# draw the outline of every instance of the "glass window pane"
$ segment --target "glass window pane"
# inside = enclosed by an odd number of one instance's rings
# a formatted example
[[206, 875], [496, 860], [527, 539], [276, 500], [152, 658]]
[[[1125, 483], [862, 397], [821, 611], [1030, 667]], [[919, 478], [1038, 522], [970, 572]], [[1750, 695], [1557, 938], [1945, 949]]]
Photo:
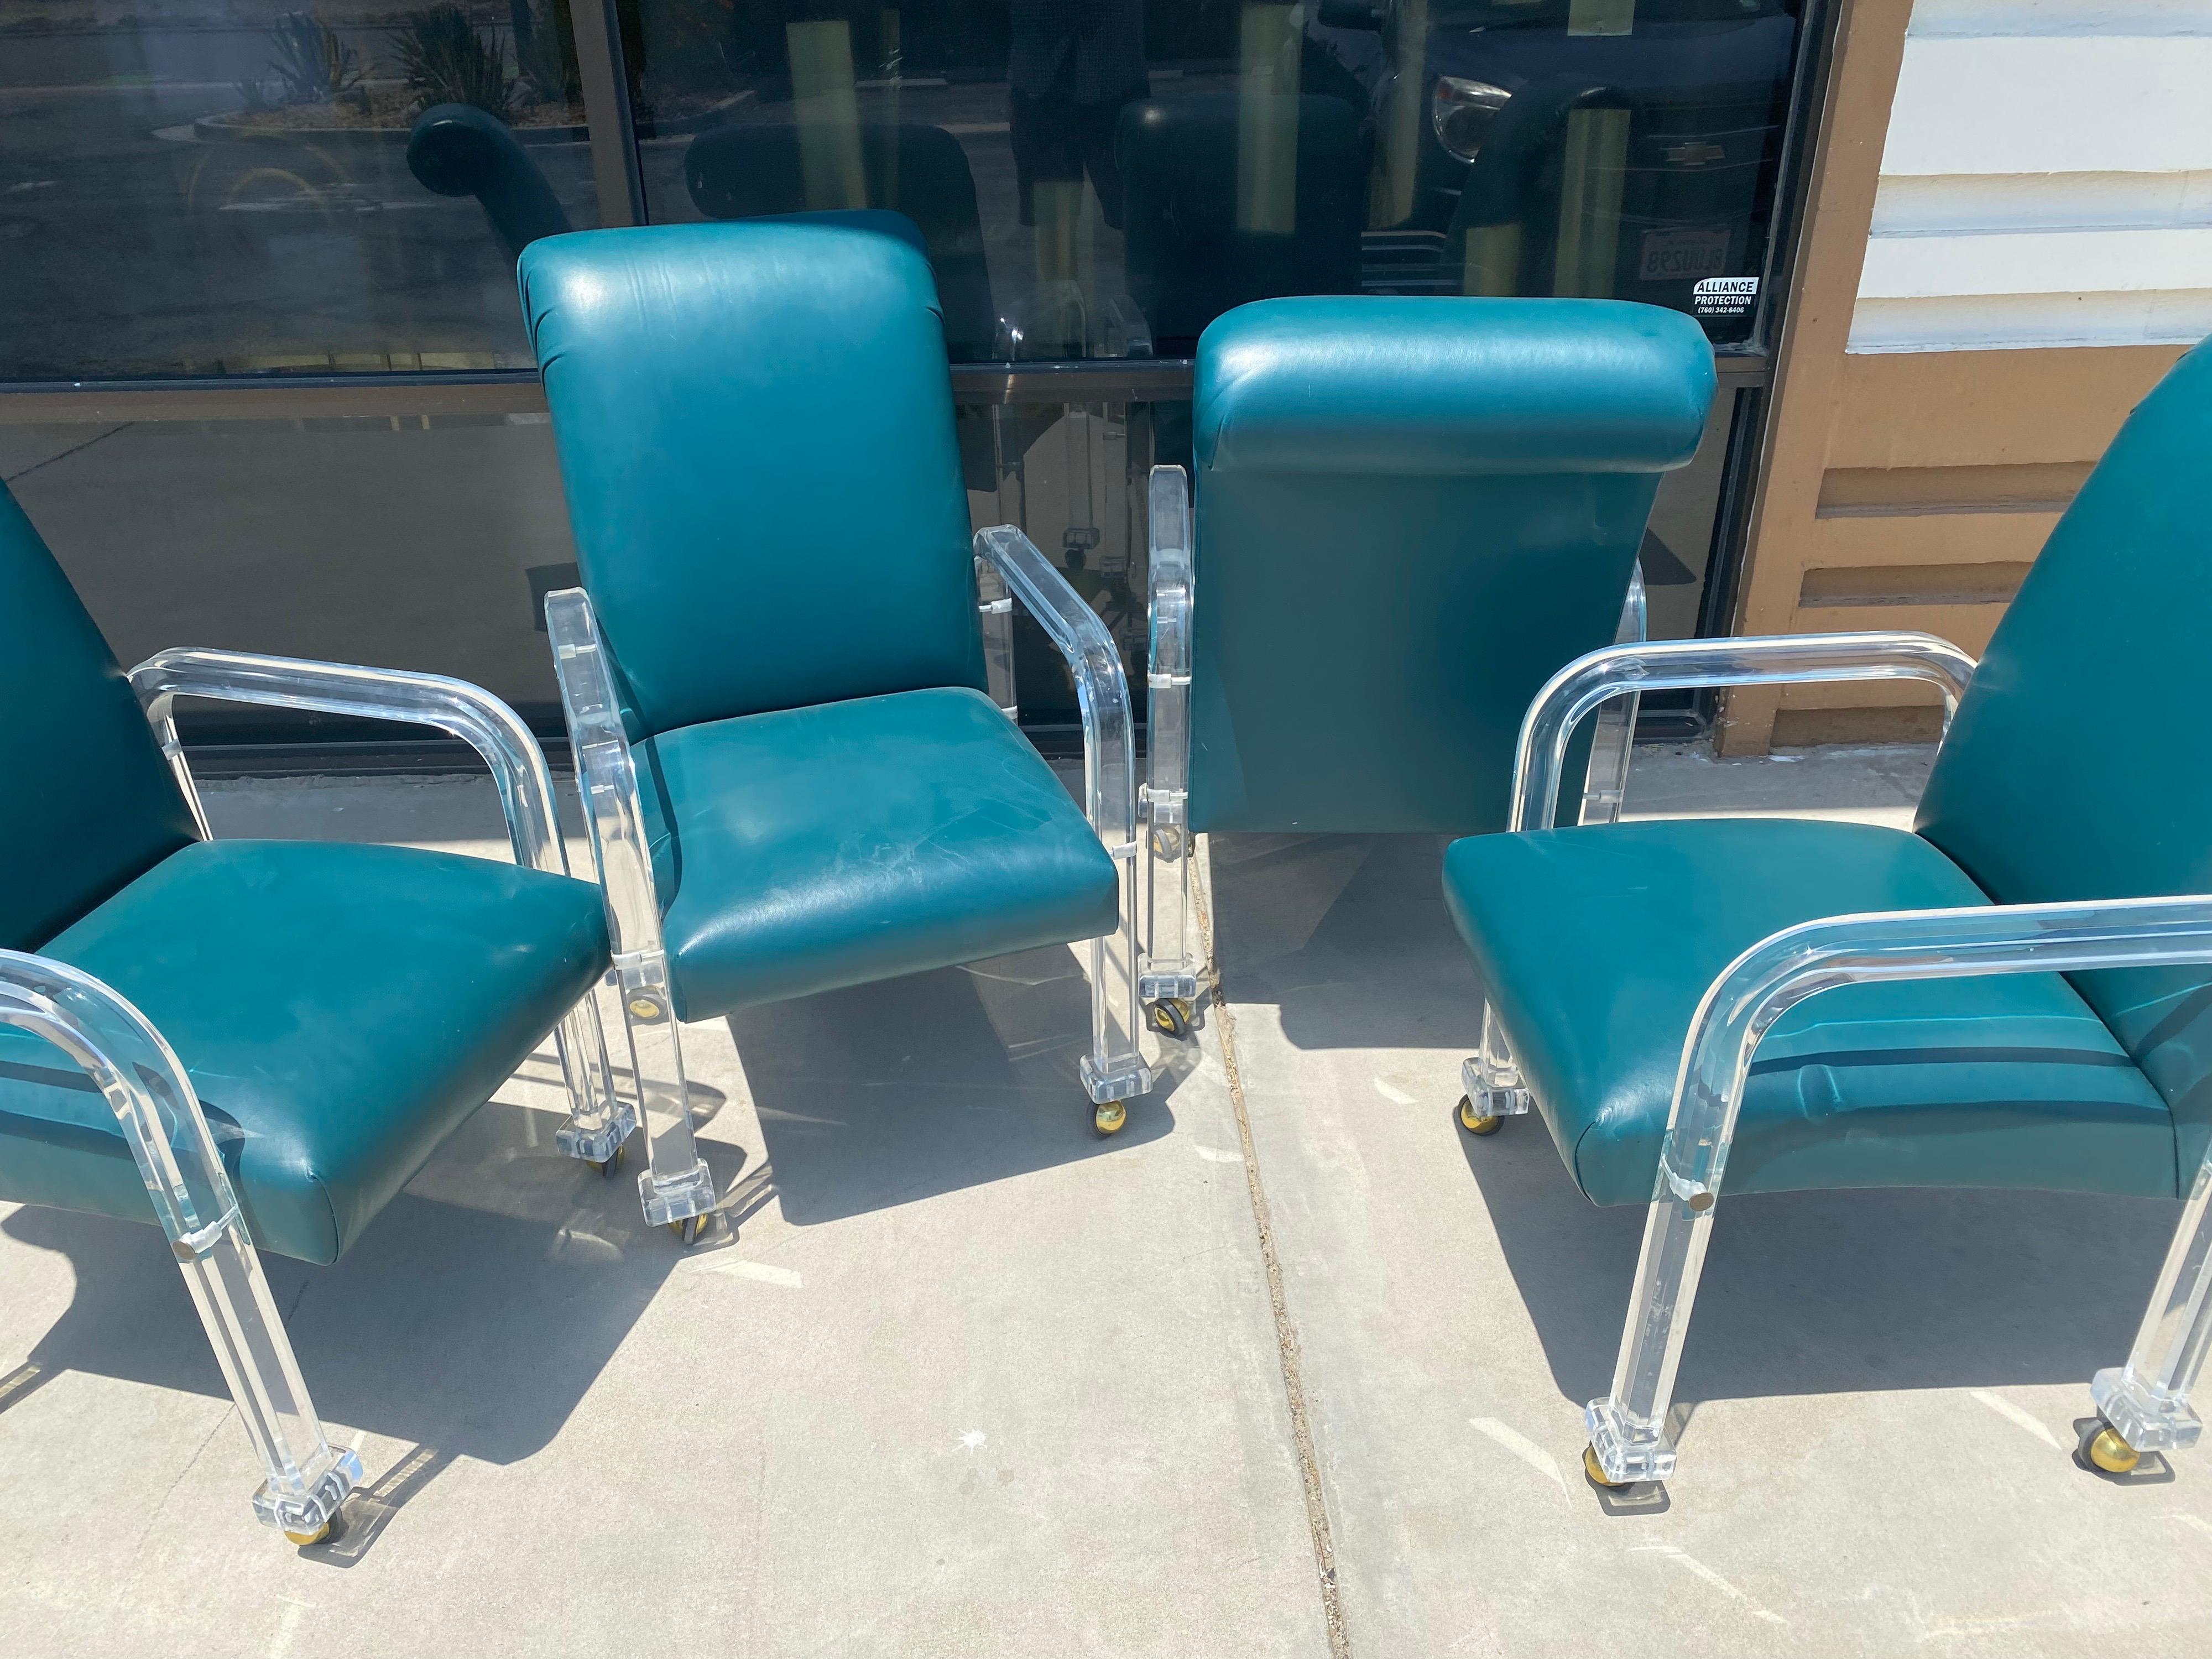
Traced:
[[278, 0], [43, 0], [28, 20], [8, 24], [0, 70], [0, 379], [76, 379], [222, 374], [476, 370], [532, 367], [514, 295], [514, 255], [532, 236], [599, 222], [566, 0], [500, 0], [464, 7], [337, 0], [297, 10]]
[[1750, 337], [1800, 33], [1801, 0], [622, 0], [625, 50], [649, 217], [664, 222], [890, 207], [914, 219], [937, 269], [956, 360], [1187, 356], [1206, 322], [1234, 305], [1275, 295], [1383, 293], [1597, 295], [1646, 301], [1698, 314], [1717, 344]]

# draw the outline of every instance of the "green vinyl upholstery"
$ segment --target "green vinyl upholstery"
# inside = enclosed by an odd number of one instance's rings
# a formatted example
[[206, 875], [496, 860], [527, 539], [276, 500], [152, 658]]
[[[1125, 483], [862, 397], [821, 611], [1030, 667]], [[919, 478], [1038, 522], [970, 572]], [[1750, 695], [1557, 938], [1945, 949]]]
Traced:
[[[2203, 893], [2212, 888], [2212, 737], [2188, 692], [2211, 624], [2212, 347], [2189, 352], [2132, 415], [2055, 530], [1992, 641], [1943, 743], [1912, 834], [1835, 824], [1717, 820], [1613, 825], [1458, 842], [1446, 855], [1446, 894], [1532, 1096], [1584, 1193], [1607, 1204], [1649, 1199], [1676, 1069], [1698, 1000], [1733, 957], [1776, 930], [1826, 915], [1901, 908]], [[2212, 972], [2180, 969], [1858, 985], [1826, 992], [1790, 1011], [1759, 1044], [1726, 1176], [1729, 1190], [1897, 1185], [1994, 1186], [2173, 1195], [2192, 1181], [2212, 1129]]]
[[[236, 1186], [256, 1244], [307, 1261], [332, 1261], [459, 1122], [481, 1104], [605, 969], [608, 946], [597, 891], [587, 884], [475, 859], [403, 848], [306, 843], [204, 842], [125, 676], [51, 554], [4, 488], [0, 494], [0, 690], [19, 717], [0, 722], [0, 749], [15, 789], [1, 829], [9, 878], [0, 887], [0, 945], [70, 964], [109, 985], [147, 1016], [187, 1066]], [[15, 1027], [0, 1027], [0, 1198], [151, 1222], [157, 1217], [112, 1109], [59, 1049]]]
[[1111, 860], [1048, 765], [988, 698], [965, 689], [942, 689], [850, 701], [684, 727], [641, 744], [640, 759], [678, 1013], [685, 1018], [1111, 932], [1116, 923], [1117, 881]]
[[1197, 830], [1489, 832], [1505, 826], [1514, 746], [1525, 707], [1548, 677], [1575, 656], [1612, 641], [1661, 474], [1689, 460], [1701, 436], [1715, 385], [1711, 352], [1696, 325], [1673, 312], [1603, 300], [1318, 298], [1271, 301], [1239, 308], [1208, 328], [1200, 347], [1194, 417], [1195, 550], [1190, 817]]
[[[333, 1262], [452, 1132], [497, 1089], [605, 969], [607, 946], [599, 894], [585, 883], [466, 856], [382, 846], [239, 841], [191, 843], [37, 949], [103, 981], [142, 1010], [186, 1063], [258, 1246], [312, 1262]], [[149, 1222], [156, 1219], [112, 1108], [59, 1052], [29, 1033], [0, 1028], [0, 1197]]]
[[[1988, 904], [1974, 884], [1927, 842], [1900, 830], [1804, 819], [1644, 822], [1461, 839], [1448, 850], [1446, 898], [1504, 1027], [1534, 1103], [1578, 1186], [1601, 1205], [1649, 1200], [1685, 1037], [1705, 989], [1743, 950], [1785, 927], [1836, 914]], [[1844, 987], [1812, 998], [1786, 1013], [1759, 1046], [1725, 1177], [1729, 1193], [1882, 1186], [2033, 1187], [2170, 1196], [2176, 1191], [2175, 1136], [2166, 1106], [2096, 1015], [2061, 975], [2032, 975]]]
[[583, 234], [534, 245], [521, 261], [521, 286], [552, 412], [585, 586], [624, 684], [677, 1012], [696, 1021], [747, 1006], [1112, 932], [1116, 923], [1116, 871], [1080, 809], [982, 690], [983, 677], [967, 501], [954, 442], [950, 371], [928, 264], [908, 240], [829, 220], [735, 222]]

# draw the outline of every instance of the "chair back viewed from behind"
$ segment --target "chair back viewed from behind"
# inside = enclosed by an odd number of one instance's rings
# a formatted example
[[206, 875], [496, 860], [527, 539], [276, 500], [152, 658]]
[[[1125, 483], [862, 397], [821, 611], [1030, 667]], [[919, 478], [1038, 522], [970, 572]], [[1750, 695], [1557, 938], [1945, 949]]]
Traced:
[[1276, 300], [1241, 308], [1210, 327], [1200, 343], [1194, 416], [1195, 525], [1190, 817], [1194, 830], [1487, 832], [1506, 826], [1518, 726], [1535, 692], [1566, 661], [1613, 641], [1661, 474], [1689, 461], [1703, 432], [1716, 381], [1710, 347], [1690, 319], [1653, 307], [1610, 301], [1378, 298]]
[[817, 223], [737, 222], [586, 232], [533, 243], [520, 262], [523, 307], [545, 385], [581, 571], [643, 736], [713, 720], [890, 692], [986, 684], [976, 618], [969, 508], [962, 478], [944, 337], [928, 263], [900, 237]]
[[0, 830], [0, 863], [10, 874], [0, 890], [0, 948], [31, 951], [198, 836], [193, 820], [140, 705], [98, 629], [44, 541], [4, 486], [0, 486], [0, 706], [9, 712], [0, 728], [0, 763], [12, 799]]
[[[2203, 663], [2212, 634], [2212, 343], [2189, 351], [2133, 412], [2056, 526], [1993, 635], [1943, 743], [1916, 825], [2000, 903], [2212, 893], [2212, 726], [2205, 719]], [[2194, 1170], [2212, 1133], [2212, 972], [2197, 967], [2077, 974], [2074, 982], [2160, 1090], [2176, 1117], [2182, 1170]]]

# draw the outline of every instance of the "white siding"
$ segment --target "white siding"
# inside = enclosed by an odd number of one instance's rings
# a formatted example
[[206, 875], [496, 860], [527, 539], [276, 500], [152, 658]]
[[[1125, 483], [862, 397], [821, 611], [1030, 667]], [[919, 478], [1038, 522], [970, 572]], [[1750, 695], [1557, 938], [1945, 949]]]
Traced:
[[2212, 332], [2212, 0], [1918, 0], [1908, 36], [1849, 349], [1859, 352], [2190, 343]]

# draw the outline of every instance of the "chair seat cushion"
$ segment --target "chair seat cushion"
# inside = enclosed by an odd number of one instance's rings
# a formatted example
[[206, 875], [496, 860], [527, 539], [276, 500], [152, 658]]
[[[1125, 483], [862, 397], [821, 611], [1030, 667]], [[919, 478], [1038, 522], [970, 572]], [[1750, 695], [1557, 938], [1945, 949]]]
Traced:
[[[608, 948], [599, 890], [581, 882], [466, 856], [385, 846], [236, 841], [189, 844], [39, 949], [103, 981], [143, 1012], [186, 1065], [258, 1246], [312, 1262], [334, 1261], [453, 1131], [492, 1094], [605, 969]], [[110, 1107], [59, 1051], [24, 1030], [0, 1028], [0, 1197], [150, 1222], [155, 1212]]]
[[1054, 774], [988, 698], [963, 688], [898, 693], [704, 723], [662, 733], [638, 747], [677, 1012], [686, 1020], [714, 1018], [737, 1008], [1110, 933], [1117, 924], [1118, 882], [1113, 862]]
[[[1767, 935], [1808, 920], [1850, 913], [1985, 905], [1988, 898], [1932, 845], [1903, 831], [1841, 823], [1777, 819], [1650, 822], [1470, 838], [1453, 843], [1445, 860], [1446, 896], [1537, 1106], [1583, 1193], [1601, 1205], [1648, 1200], [1689, 1023], [1707, 987], [1740, 953]], [[2064, 978], [2041, 974], [1846, 986], [1814, 996], [1786, 1013], [1759, 1045], [1724, 1178], [1724, 1192], [1892, 1186], [2028, 1188], [2172, 1196], [2177, 1189], [2173, 1124], [2162, 1100]]]

